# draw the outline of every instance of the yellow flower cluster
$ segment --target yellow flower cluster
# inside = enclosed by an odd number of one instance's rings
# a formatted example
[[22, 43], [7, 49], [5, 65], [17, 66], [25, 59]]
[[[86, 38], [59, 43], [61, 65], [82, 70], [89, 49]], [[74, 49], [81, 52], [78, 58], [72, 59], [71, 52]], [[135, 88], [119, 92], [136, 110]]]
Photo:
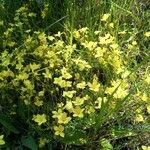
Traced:
[[123, 98], [124, 98], [129, 94], [128, 91], [129, 86], [128, 85], [127, 81], [123, 80], [124, 81], [118, 80], [114, 81], [111, 82], [111, 87], [107, 87], [105, 91], [106, 94], [112, 95], [113, 93], [113, 97], [118, 99]]
[[32, 120], [36, 122], [36, 124], [37, 122], [39, 126], [40, 126], [45, 123], [47, 122], [46, 115], [44, 114], [41, 115], [39, 114], [35, 115], [34, 114]]
[[150, 150], [150, 146], [142, 146], [142, 150]]
[[0, 135], [0, 145], [4, 145], [5, 143], [4, 138], [3, 140], [4, 136], [5, 135]]
[[[105, 30], [101, 29], [94, 32], [91, 39], [91, 31], [86, 27], [78, 30], [74, 30], [71, 35], [74, 40], [70, 41], [67, 34], [59, 32], [53, 35], [47, 35], [45, 32], [35, 31], [31, 34], [29, 29], [25, 33], [23, 46], [15, 49], [13, 53], [13, 57], [5, 50], [0, 57], [2, 68], [0, 72], [0, 90], [2, 90], [9, 86], [17, 91], [19, 99], [23, 100], [26, 105], [31, 106], [33, 114], [32, 120], [39, 126], [45, 125], [47, 127], [52, 129], [55, 135], [65, 138], [67, 130], [70, 126], [73, 128], [78, 128], [83, 121], [86, 125], [82, 130], [86, 133], [85, 129], [92, 126], [89, 125], [96, 123], [93, 118], [99, 116], [104, 107], [108, 112], [110, 104], [112, 107], [128, 96], [133, 87], [131, 84], [137, 82], [135, 78], [137, 76], [129, 76], [132, 70], [137, 58], [139, 50], [138, 41], [133, 37], [120, 42], [129, 33], [126, 30], [120, 31], [114, 33], [115, 23], [111, 22], [111, 14], [104, 14], [100, 19], [101, 24], [105, 26]], [[142, 78], [144, 80], [135, 85], [136, 89], [134, 94], [130, 97], [130, 104], [135, 103], [135, 99], [142, 104], [143, 109], [149, 116], [150, 112], [149, 93], [141, 89], [142, 92], [136, 93], [137, 88], [144, 88], [149, 92], [150, 78], [148, 72], [143, 76], [138, 74], [138, 79]], [[23, 24], [21, 15], [25, 19], [36, 15], [33, 13], [27, 14], [27, 7], [21, 7], [16, 13], [15, 19], [16, 23], [16, 26], [21, 28]], [[142, 123], [147, 119], [141, 109], [135, 112], [135, 118], [132, 120], [138, 123]], [[5, 38], [8, 39], [10, 38], [15, 29], [13, 26], [4, 33]], [[39, 139], [39, 146], [41, 149], [49, 141], [44, 137]], [[11, 40], [8, 44], [4, 42], [5, 47], [13, 47], [17, 44]], [[45, 18], [46, 16], [48, 6], [44, 6], [44, 11], [42, 11], [42, 17]], [[149, 31], [144, 33], [145, 39], [149, 39], [150, 35]], [[1, 134], [0, 139], [0, 145], [6, 144]], [[79, 138], [79, 141], [83, 144], [87, 142], [84, 138]], [[129, 61], [135, 58], [133, 62]], [[1, 26], [4, 23], [0, 22]], [[89, 121], [93, 123], [86, 123]], [[12, 70], [7, 68], [13, 68]], [[148, 85], [145, 88], [144, 85]], [[10, 104], [13, 103], [11, 100]]]

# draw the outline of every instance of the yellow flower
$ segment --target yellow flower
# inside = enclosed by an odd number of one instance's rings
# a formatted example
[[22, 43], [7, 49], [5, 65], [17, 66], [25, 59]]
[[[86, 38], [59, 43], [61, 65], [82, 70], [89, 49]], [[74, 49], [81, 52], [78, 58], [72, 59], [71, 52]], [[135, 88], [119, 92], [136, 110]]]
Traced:
[[24, 84], [28, 90], [33, 90], [34, 89], [34, 85], [32, 84], [30, 80], [24, 80]]
[[47, 36], [48, 40], [53, 41], [55, 38], [52, 36]]
[[62, 77], [65, 79], [69, 79], [72, 78], [72, 75], [68, 73], [66, 68], [64, 66], [61, 70]]
[[62, 34], [59, 30], [57, 34], [54, 35], [57, 37], [61, 37], [61, 33]]
[[71, 87], [72, 86], [72, 82], [70, 81], [65, 81], [65, 80], [61, 83], [63, 84], [59, 86], [64, 87]]
[[101, 31], [95, 31], [94, 34], [97, 35], [101, 33]]
[[134, 46], [130, 44], [128, 44], [128, 49], [131, 50], [135, 47]]
[[60, 102], [61, 103], [57, 103], [57, 106], [58, 108], [62, 108], [64, 105], [64, 103]]
[[75, 38], [79, 39], [81, 35], [80, 35], [79, 31], [75, 30], [73, 33], [73, 34]]
[[107, 99], [105, 96], [103, 99], [100, 97], [98, 97], [96, 101], [95, 100], [95, 104], [98, 105], [94, 108], [99, 109], [100, 109], [103, 101], [104, 103], [108, 100]]
[[99, 97], [98, 98], [95, 102], [95, 104], [98, 105], [94, 108], [99, 109], [100, 109], [102, 104], [102, 99], [103, 98]]
[[63, 97], [65, 97], [72, 98], [75, 93], [77, 92], [75, 91], [63, 91]]
[[82, 98], [86, 101], [90, 99], [90, 96], [88, 95], [86, 95]]
[[4, 145], [5, 143], [5, 141], [3, 139], [4, 135], [0, 135], [0, 145]]
[[27, 73], [23, 72], [21, 72], [17, 77], [16, 75], [16, 79], [19, 80], [24, 80], [28, 79], [29, 75]]
[[53, 116], [51, 117], [56, 118], [58, 118], [58, 115], [59, 117], [62, 112], [62, 109], [58, 109], [58, 111], [52, 111]]
[[114, 23], [111, 23], [108, 25], [112, 28], [114, 28]]
[[65, 107], [64, 108], [70, 112], [74, 111], [73, 110], [73, 105], [71, 101], [67, 101]]
[[43, 124], [44, 123], [46, 123], [47, 119], [46, 120], [46, 115], [44, 114], [41, 115], [39, 114], [35, 115], [34, 114], [32, 120], [38, 123], [39, 126]]
[[106, 22], [110, 15], [111, 14], [104, 14], [102, 17], [101, 21], [102, 21]]
[[72, 102], [76, 105], [82, 105], [84, 102], [84, 98], [78, 97], [76, 97], [75, 101]]
[[150, 105], [147, 105], [147, 111], [150, 115]]
[[122, 35], [126, 34], [126, 31], [122, 31], [118, 32], [118, 34]]
[[100, 85], [96, 76], [95, 75], [92, 83], [88, 83], [89, 89], [95, 92], [98, 92], [100, 87]]
[[115, 44], [111, 44], [110, 47], [113, 49], [117, 49], [118, 48], [118, 44], [114, 43]]
[[76, 117], [82, 118], [84, 116], [83, 113], [84, 109], [82, 109], [78, 106], [76, 106], [73, 111], [74, 115], [73, 113], [73, 116]]
[[125, 70], [122, 74], [121, 77], [123, 78], [127, 78], [130, 74], [131, 72], [129, 70]]
[[148, 82], [146, 83], [150, 84], [150, 75], [146, 77], [145, 82]]
[[52, 79], [52, 75], [48, 69], [45, 69], [45, 73], [42, 73], [46, 79], [47, 78]]
[[35, 105], [39, 107], [43, 105], [43, 101], [38, 99], [36, 99], [34, 103]]
[[135, 42], [134, 40], [132, 43], [133, 46], [136, 46], [137, 44], [136, 40]]
[[66, 112], [64, 112], [60, 109], [57, 110], [59, 111], [52, 111], [53, 116], [51, 117], [56, 118], [58, 119], [58, 123], [61, 124], [67, 124], [71, 119], [71, 117], [68, 117]]
[[81, 138], [78, 140], [82, 143], [80, 144], [84, 144], [87, 143], [86, 139]]
[[146, 32], [143, 34], [147, 37], [150, 37], [150, 31]]
[[112, 87], [107, 87], [105, 91], [105, 93], [110, 95], [115, 91], [114, 95], [112, 95], [116, 98], [125, 98], [123, 97], [127, 96], [128, 92], [127, 87], [128, 89], [128, 85], [125, 79], [124, 81], [117, 79], [119, 80], [113, 81], [112, 82], [111, 81]]
[[33, 64], [29, 64], [29, 66], [32, 72], [34, 72], [36, 70], [40, 68], [40, 64], [35, 64], [34, 62]]
[[90, 29], [87, 27], [83, 27], [85, 28], [81, 28], [79, 31], [82, 33], [84, 33], [88, 31]]
[[96, 55], [95, 53], [95, 58], [100, 58], [100, 60], [102, 60], [104, 55], [107, 50], [107, 49], [103, 47], [104, 48], [98, 47], [95, 49]]
[[113, 96], [116, 98], [125, 98], [128, 94], [128, 90], [123, 89], [120, 87], [119, 87], [116, 92], [115, 92]]
[[95, 112], [95, 110], [93, 106], [88, 106], [86, 110], [86, 113], [90, 114]]
[[81, 71], [85, 69], [90, 69], [91, 67], [87, 61], [83, 60], [82, 61], [79, 57], [78, 59], [73, 59], [73, 63], [74, 61], [75, 63], [79, 68], [80, 71], [81, 69]]
[[54, 78], [54, 84], [56, 84], [63, 88], [64, 87], [71, 87], [72, 86], [72, 82], [61, 79], [63, 78], [61, 77], [57, 78]]
[[60, 113], [57, 118], [58, 118], [58, 123], [61, 124], [67, 124], [71, 119], [71, 117], [68, 117], [66, 112], [62, 112], [64, 113]]
[[79, 89], [84, 89], [86, 87], [86, 83], [87, 82], [83, 81], [82, 82], [77, 84], [76, 87]]
[[142, 146], [142, 150], [150, 150], [150, 146]]
[[89, 41], [91, 42], [86, 43], [85, 47], [86, 47], [91, 51], [96, 48], [97, 44], [97, 42]]
[[46, 144], [48, 141], [46, 138], [40, 138], [39, 141], [39, 148], [43, 148]]
[[59, 78], [54, 78], [54, 84], [56, 84], [60, 85], [63, 81], [62, 77], [57, 77]]
[[58, 136], [59, 135], [62, 137], [64, 137], [64, 126], [60, 125], [58, 126], [54, 126], [55, 134], [56, 135]]
[[148, 98], [147, 94], [145, 92], [140, 96], [143, 101], [146, 102], [147, 102]]
[[99, 44], [104, 45], [102, 44], [107, 44], [106, 38], [104, 37], [99, 37]]
[[135, 121], [138, 122], [143, 122], [144, 120], [143, 116], [141, 114], [137, 114], [139, 115], [136, 115]]

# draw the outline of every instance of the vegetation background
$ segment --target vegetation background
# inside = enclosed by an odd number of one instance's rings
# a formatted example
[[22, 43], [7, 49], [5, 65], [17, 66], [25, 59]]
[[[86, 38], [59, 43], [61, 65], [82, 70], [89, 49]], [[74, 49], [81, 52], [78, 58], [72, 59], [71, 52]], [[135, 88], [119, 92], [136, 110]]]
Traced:
[[[150, 0], [0, 0], [0, 149], [13, 150], [24, 150], [28, 149], [35, 150], [39, 149], [48, 150], [62, 149], [63, 150], [77, 150], [81, 149], [90, 150], [149, 150], [150, 146], [150, 63]], [[63, 115], [65, 121], [55, 128], [55, 124], [59, 125], [55, 119], [56, 112], [60, 107], [58, 104], [64, 103], [63, 97], [68, 97], [61, 94], [70, 88], [62, 87], [57, 83], [52, 84], [60, 74], [64, 66], [70, 71], [64, 78], [68, 81], [79, 83], [74, 78], [78, 78], [78, 74], [86, 81], [89, 88], [84, 94], [90, 95], [91, 99], [98, 98], [98, 94], [91, 90], [92, 83], [99, 87], [97, 81], [101, 82], [103, 93], [100, 112], [93, 108], [92, 102], [85, 104], [85, 109], [87, 109], [90, 117], [86, 116], [83, 120], [80, 117], [76, 119]], [[120, 45], [120, 47], [117, 54], [114, 49], [103, 58], [105, 62], [100, 65], [94, 58], [95, 55], [89, 50], [95, 45], [91, 42], [97, 42], [97, 34], [101, 34], [100, 38], [110, 35], [115, 38], [115, 43], [111, 43]], [[117, 82], [119, 79], [122, 83], [127, 80], [120, 74], [119, 75], [114, 71], [115, 67], [109, 61], [117, 62], [115, 56], [118, 55], [117, 59], [125, 64], [125, 73], [127, 73], [130, 92], [114, 104], [114, 95], [120, 87]], [[89, 68], [88, 63], [92, 66], [90, 71], [77, 70], [82, 66], [75, 68], [74, 66], [76, 58], [86, 60], [86, 62], [82, 61], [83, 68]], [[114, 85], [111, 81], [115, 81], [115, 89], [109, 96], [110, 90], [107, 94], [106, 89]], [[75, 49], [71, 62], [65, 49], [69, 51]], [[62, 124], [66, 127], [65, 138], [63, 138], [64, 134]], [[78, 89], [71, 89], [72, 91], [76, 90], [77, 93], [83, 93]], [[105, 96], [109, 99], [105, 106]], [[74, 79], [68, 77], [71, 73]], [[119, 35], [127, 34], [123, 38]], [[69, 112], [63, 109], [64, 113]], [[77, 48], [73, 48], [75, 43]], [[107, 23], [107, 14], [109, 18]], [[70, 120], [71, 118], [71, 123], [67, 124]], [[73, 60], [74, 64], [70, 64]], [[90, 123], [96, 121], [95, 124]], [[40, 101], [41, 97], [44, 100]], [[47, 101], [52, 98], [52, 101]], [[47, 69], [48, 64], [50, 68]]]

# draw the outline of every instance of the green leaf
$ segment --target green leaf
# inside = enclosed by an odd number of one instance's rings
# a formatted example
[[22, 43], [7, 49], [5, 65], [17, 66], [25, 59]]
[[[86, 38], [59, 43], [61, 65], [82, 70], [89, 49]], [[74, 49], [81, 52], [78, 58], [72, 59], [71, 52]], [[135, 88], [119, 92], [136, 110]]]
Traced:
[[82, 142], [79, 140], [82, 139], [87, 140], [87, 136], [85, 131], [81, 130], [76, 128], [77, 129], [74, 129], [70, 127], [67, 128], [67, 134], [66, 132], [64, 139], [63, 137], [63, 142], [69, 144], [82, 145]]
[[104, 138], [104, 139], [101, 140], [100, 143], [103, 148], [103, 150], [113, 150], [113, 146], [111, 144], [109, 140]]
[[38, 150], [37, 144], [36, 143], [33, 137], [32, 136], [28, 136], [26, 137], [22, 137], [21, 141], [24, 146], [32, 150]]
[[19, 133], [18, 129], [14, 126], [10, 118], [4, 115], [0, 115], [0, 123], [6, 128], [10, 131], [17, 134]]

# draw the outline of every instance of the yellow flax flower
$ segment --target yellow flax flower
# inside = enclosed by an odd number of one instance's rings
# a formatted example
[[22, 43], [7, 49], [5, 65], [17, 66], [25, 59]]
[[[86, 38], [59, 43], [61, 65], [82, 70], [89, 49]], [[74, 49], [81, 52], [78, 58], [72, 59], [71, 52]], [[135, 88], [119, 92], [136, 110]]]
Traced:
[[95, 110], [93, 106], [87, 106], [86, 109], [86, 113], [90, 114], [95, 112]]
[[77, 84], [76, 87], [79, 89], [84, 89], [86, 87], [86, 83], [87, 82], [83, 81], [82, 82]]
[[62, 109], [58, 109], [58, 111], [52, 111], [53, 116], [51, 117], [56, 118], [58, 118], [58, 115], [59, 117], [62, 112]]
[[59, 136], [64, 137], [64, 126], [60, 125], [58, 126], [54, 126], [55, 135], [58, 135], [56, 136], [61, 135]]
[[63, 67], [61, 70], [62, 77], [65, 79], [69, 79], [73, 77], [72, 76], [70, 73], [69, 74], [67, 68]]
[[92, 83], [88, 83], [89, 88], [91, 91], [98, 92], [100, 87], [100, 85], [96, 76], [95, 75]]
[[84, 102], [84, 98], [78, 97], [76, 97], [75, 101], [72, 102], [76, 105], [80, 105], [79, 106], [83, 104]]
[[78, 39], [81, 37], [79, 36], [81, 36], [79, 31], [75, 30], [73, 33], [74, 37]]
[[62, 112], [64, 113], [60, 113], [58, 116], [58, 123], [61, 124], [67, 124], [71, 119], [71, 117], [68, 117], [66, 112]]
[[110, 15], [111, 14], [106, 13], [108, 14], [104, 14], [101, 19], [101, 21], [102, 21], [106, 22], [108, 19]]
[[113, 49], [116, 49], [120, 46], [118, 44], [114, 43], [109, 46]]
[[73, 96], [76, 92], [77, 91], [64, 91], [63, 93], [63, 97], [65, 97], [72, 98]]
[[150, 115], [150, 105], [147, 105], [147, 111]]
[[150, 150], [150, 146], [142, 146], [142, 150]]
[[72, 82], [70, 81], [66, 81], [64, 80], [61, 86], [62, 87], [71, 87], [72, 86]]
[[4, 145], [5, 143], [5, 141], [3, 139], [4, 135], [0, 135], [0, 145]]
[[147, 82], [147, 84], [150, 84], [150, 75], [145, 78], [145, 82]]
[[122, 89], [124, 88], [119, 87], [116, 92], [115, 92], [113, 96], [116, 98], [125, 98], [128, 94], [128, 90]]
[[83, 113], [84, 109], [82, 109], [78, 106], [76, 106], [73, 111], [74, 115], [73, 113], [73, 116], [76, 117], [82, 118], [84, 116]]
[[118, 34], [122, 35], [126, 34], [126, 31], [122, 31], [118, 32]]
[[63, 78], [61, 77], [57, 78], [54, 78], [54, 84], [56, 84], [63, 88], [64, 87], [71, 87], [72, 86], [72, 82], [61, 79]]
[[78, 140], [82, 143], [80, 144], [84, 144], [87, 143], [86, 139], [81, 138]]
[[114, 23], [110, 23], [109, 26], [109, 27], [114, 28]]
[[144, 34], [145, 37], [150, 37], [150, 31], [146, 32]]
[[74, 111], [73, 110], [73, 106], [72, 101], [67, 101], [65, 106], [63, 107], [70, 112]]
[[88, 27], [84, 27], [78, 30], [82, 33], [86, 33], [89, 29]]
[[43, 124], [44, 123], [46, 123], [47, 119], [46, 120], [46, 115], [44, 114], [41, 115], [39, 114], [35, 115], [34, 114], [32, 120], [38, 123], [39, 126]]
[[136, 41], [132, 41], [132, 45], [135, 46], [137, 45], [137, 42]]
[[102, 102], [105, 103], [107, 102], [107, 98], [106, 97], [102, 98], [103, 97], [98, 97], [96, 101], [95, 100], [96, 107], [95, 105], [95, 109], [100, 109], [102, 105]]
[[80, 71], [83, 71], [84, 69], [88, 69], [92, 68], [87, 61], [83, 60], [79, 58], [77, 59], [73, 59], [73, 63], [74, 61], [77, 66], [78, 66]]
[[135, 120], [137, 122], [144, 122], [144, 118], [143, 118], [142, 114], [137, 114]]
[[148, 97], [146, 93], [144, 91], [144, 93], [140, 95], [141, 100], [145, 102], [149, 101], [148, 100]]
[[43, 105], [43, 101], [38, 99], [37, 98], [34, 102], [35, 105], [39, 107]]

